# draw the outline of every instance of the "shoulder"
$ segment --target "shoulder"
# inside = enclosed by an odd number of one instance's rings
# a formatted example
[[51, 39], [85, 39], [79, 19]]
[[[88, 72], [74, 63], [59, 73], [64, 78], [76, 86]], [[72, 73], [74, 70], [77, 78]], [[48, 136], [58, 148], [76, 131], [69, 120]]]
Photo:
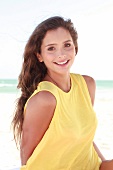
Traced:
[[54, 96], [50, 92], [46, 91], [41, 91], [39, 92], [30, 98], [26, 106], [25, 114], [24, 119], [25, 120], [29, 121], [28, 122], [33, 120], [34, 121], [40, 118], [44, 119], [45, 121], [44, 116], [46, 119], [46, 120], [50, 121], [54, 114], [54, 111], [56, 107], [56, 100]]
[[94, 88], [95, 90], [96, 85], [95, 80], [91, 77], [86, 75], [82, 75], [85, 80], [86, 84], [87, 84], [88, 88]]
[[83, 75], [83, 77], [87, 85], [90, 96], [91, 97], [92, 105], [94, 104], [95, 95], [96, 85], [95, 81], [92, 77], [85, 75]]
[[56, 100], [55, 96], [51, 93], [47, 91], [41, 91], [39, 92], [30, 98], [30, 99], [27, 104], [27, 108], [26, 109], [36, 108], [35, 107], [38, 109], [38, 108], [43, 106], [46, 107], [50, 107], [48, 106], [53, 107], [57, 106], [56, 105]]
[[71, 77], [72, 77], [78, 80], [79, 81], [84, 80], [82, 79], [83, 77], [88, 87], [89, 87], [93, 86], [91, 87], [95, 88], [95, 80], [91, 77], [86, 75], [82, 75], [73, 73], [71, 73]]
[[71, 73], [71, 77], [75, 78], [79, 80], [83, 80], [81, 78], [83, 77], [88, 87], [92, 87], [95, 88], [96, 87], [95, 84], [96, 86], [95, 80], [91, 77], [86, 75], [82, 75], [73, 73]]
[[25, 113], [23, 126], [23, 130], [24, 132], [28, 131], [30, 135], [33, 131], [34, 134], [38, 135], [37, 133], [41, 132], [40, 134], [41, 138], [42, 136], [47, 129], [51, 121], [54, 114], [54, 112], [56, 105], [56, 100], [54, 96], [49, 92], [45, 91], [40, 91], [42, 92], [39, 92], [32, 97], [30, 99], [27, 104]]
[[[86, 86], [87, 84], [87, 89], [88, 89], [92, 104], [93, 106], [94, 104], [95, 95], [96, 85], [95, 80], [91, 77], [90, 76], [77, 74], [71, 73], [71, 75], [73, 78], [73, 80], [76, 80], [81, 83], [81, 82], [84, 83], [85, 82]], [[86, 80], [84, 81], [82, 80]]]

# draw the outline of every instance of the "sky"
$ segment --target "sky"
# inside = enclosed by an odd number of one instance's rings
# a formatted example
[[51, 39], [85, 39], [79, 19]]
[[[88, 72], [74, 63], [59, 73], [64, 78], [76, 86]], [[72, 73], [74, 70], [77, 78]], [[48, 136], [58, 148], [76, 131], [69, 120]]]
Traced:
[[64, 0], [4, 0], [0, 0], [0, 78], [18, 78], [21, 69], [22, 63], [22, 59], [25, 45], [29, 37], [37, 25], [42, 21], [49, 17], [57, 15], [63, 16], [65, 18], [70, 18], [74, 24], [75, 28], [77, 29], [78, 35], [78, 53], [75, 59], [75, 61], [70, 71], [73, 72], [94, 77], [94, 79], [99, 80], [101, 79], [106, 80], [113, 80], [113, 64], [112, 60], [113, 56], [113, 0], [68, 0], [70, 1]]

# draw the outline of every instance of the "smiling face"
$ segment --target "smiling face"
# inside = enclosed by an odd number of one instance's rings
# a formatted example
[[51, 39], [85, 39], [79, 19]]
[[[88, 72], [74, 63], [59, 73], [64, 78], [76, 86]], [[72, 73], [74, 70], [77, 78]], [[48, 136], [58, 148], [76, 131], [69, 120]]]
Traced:
[[53, 72], [57, 73], [64, 74], [68, 72], [69, 73], [70, 68], [74, 61], [75, 56], [76, 54], [75, 50], [75, 46], [73, 42], [72, 38], [68, 30], [65, 29], [61, 27], [58, 28], [54, 30], [47, 31], [47, 32], [43, 40], [41, 47], [41, 54], [38, 54], [37, 56], [40, 62], [44, 62], [47, 68], [47, 70], [51, 75]]

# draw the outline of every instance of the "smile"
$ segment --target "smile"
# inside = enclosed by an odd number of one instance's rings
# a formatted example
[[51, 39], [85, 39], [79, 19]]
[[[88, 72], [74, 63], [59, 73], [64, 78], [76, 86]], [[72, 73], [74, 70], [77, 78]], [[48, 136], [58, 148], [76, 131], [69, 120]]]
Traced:
[[55, 62], [56, 64], [61, 65], [67, 64], [69, 61], [70, 60], [65, 60], [67, 61], [59, 62]]

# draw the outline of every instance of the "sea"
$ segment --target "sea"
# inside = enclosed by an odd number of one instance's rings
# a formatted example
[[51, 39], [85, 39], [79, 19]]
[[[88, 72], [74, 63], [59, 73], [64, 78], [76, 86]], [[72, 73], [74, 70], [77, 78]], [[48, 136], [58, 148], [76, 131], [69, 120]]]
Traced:
[[[13, 134], [11, 126], [11, 123], [13, 116], [16, 100], [19, 96], [20, 92], [17, 88], [18, 79], [0, 79], [0, 170], [8, 170], [15, 169], [19, 167], [20, 167], [20, 153], [16, 146], [16, 145], [13, 138]], [[96, 80], [96, 89], [95, 102], [94, 109], [96, 113], [98, 121], [97, 131], [96, 132], [94, 140], [97, 145], [102, 153], [106, 159], [113, 159], [113, 80]]]
[[0, 79], [0, 93], [2, 93], [3, 94], [4, 93], [6, 94], [9, 93], [7, 94], [11, 93], [15, 93], [19, 90], [17, 90], [17, 86], [18, 80], [16, 79]]
[[[17, 89], [17, 85], [18, 81], [17, 79], [0, 79], [0, 93], [2, 94], [6, 94], [17, 93], [20, 91]], [[98, 92], [101, 92], [101, 96], [99, 97], [102, 97], [102, 93], [104, 98], [105, 96], [109, 98], [110, 97], [110, 93], [109, 92], [113, 90], [113, 80], [96, 80], [96, 85]], [[113, 97], [112, 95], [111, 97]]]

